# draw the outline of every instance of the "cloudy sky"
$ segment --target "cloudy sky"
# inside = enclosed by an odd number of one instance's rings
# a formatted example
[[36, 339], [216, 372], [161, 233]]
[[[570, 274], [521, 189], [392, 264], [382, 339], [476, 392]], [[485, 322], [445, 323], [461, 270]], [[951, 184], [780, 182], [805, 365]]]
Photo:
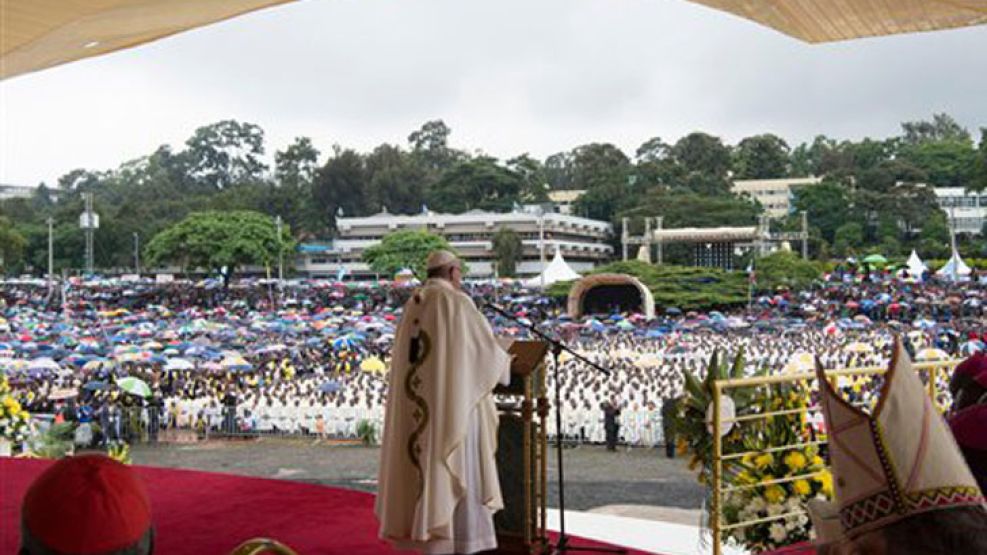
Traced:
[[630, 154], [646, 139], [657, 135], [671, 141], [693, 130], [705, 130], [733, 143], [747, 135], [773, 131], [795, 144], [821, 133], [840, 138], [884, 137], [898, 133], [899, 123], [946, 111], [972, 130], [987, 122], [987, 27], [810, 46], [742, 19], [679, 0], [305, 0], [176, 36], [145, 46], [0, 82], [0, 182], [31, 185], [55, 179], [72, 168], [108, 169], [152, 151], [160, 144], [180, 145], [199, 125], [230, 118], [257, 123], [266, 131], [269, 155], [300, 135], [310, 136], [324, 153], [335, 143], [367, 151], [381, 142], [404, 143], [408, 134], [426, 120], [441, 118], [453, 129], [452, 145], [505, 158], [525, 152], [540, 157], [592, 141], [612, 141]]

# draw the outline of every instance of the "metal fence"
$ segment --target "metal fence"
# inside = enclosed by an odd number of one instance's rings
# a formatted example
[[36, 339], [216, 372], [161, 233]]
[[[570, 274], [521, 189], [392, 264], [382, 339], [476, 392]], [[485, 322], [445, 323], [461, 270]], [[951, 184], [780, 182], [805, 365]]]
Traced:
[[[714, 432], [710, 526], [713, 537], [713, 555], [722, 555], [723, 534], [732, 530], [775, 521], [806, 513], [805, 509], [748, 521], [737, 522], [728, 524], [724, 523], [723, 502], [724, 495], [736, 491], [792, 482], [817, 476], [819, 472], [736, 486], [724, 486], [724, 465], [748, 455], [755, 456], [795, 449], [826, 445], [826, 440], [820, 439], [806, 442], [775, 446], [759, 451], [724, 452], [722, 437]], [[820, 406], [747, 414], [738, 414], [728, 418], [722, 414], [723, 397], [731, 392], [747, 388], [777, 388], [801, 384], [818, 391], [817, 377], [815, 373], [798, 373], [716, 381], [713, 385], [712, 430], [718, 431], [724, 423], [735, 423], [750, 422], [781, 416], [815, 413], [822, 411]], [[948, 407], [949, 402], [947, 386], [949, 373], [961, 360], [950, 360], [939, 362], [917, 363], [913, 365], [926, 384], [929, 396], [941, 411]], [[882, 375], [887, 371], [882, 367], [863, 367], [826, 371], [827, 378], [838, 391], [841, 379], [865, 376], [872, 377]]]

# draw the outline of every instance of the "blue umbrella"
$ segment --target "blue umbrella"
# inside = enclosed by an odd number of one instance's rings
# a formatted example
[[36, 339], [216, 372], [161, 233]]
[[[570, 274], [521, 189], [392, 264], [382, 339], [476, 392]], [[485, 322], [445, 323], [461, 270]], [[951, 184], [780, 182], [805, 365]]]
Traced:
[[103, 391], [109, 389], [109, 385], [105, 382], [97, 381], [92, 381], [83, 385], [82, 388], [89, 391]]
[[335, 381], [331, 381], [324, 383], [319, 387], [319, 391], [325, 393], [330, 393], [337, 392], [341, 387], [339, 383]]

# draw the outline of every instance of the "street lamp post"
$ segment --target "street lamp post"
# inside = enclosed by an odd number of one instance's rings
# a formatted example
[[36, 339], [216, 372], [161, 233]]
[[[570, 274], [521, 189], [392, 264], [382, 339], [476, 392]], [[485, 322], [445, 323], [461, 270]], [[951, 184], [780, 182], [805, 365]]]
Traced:
[[135, 272], [139, 277], [140, 273], [140, 264], [139, 251], [140, 243], [139, 234], [136, 232], [133, 233], [134, 247], [134, 266]]
[[545, 284], [545, 268], [546, 264], [545, 257], [545, 247], [544, 224], [544, 210], [542, 209], [539, 213], [539, 245], [540, 269], [540, 285], [543, 291], [544, 290]]
[[46, 221], [48, 226], [48, 269], [47, 278], [49, 293], [51, 292], [53, 285], [53, 280], [54, 276], [53, 271], [53, 226], [54, 220], [52, 217], [48, 217]]

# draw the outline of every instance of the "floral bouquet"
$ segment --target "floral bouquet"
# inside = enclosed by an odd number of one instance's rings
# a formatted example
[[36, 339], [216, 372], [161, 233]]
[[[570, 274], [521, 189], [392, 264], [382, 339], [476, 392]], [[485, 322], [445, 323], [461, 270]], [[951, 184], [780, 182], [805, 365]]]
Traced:
[[18, 400], [13, 397], [9, 383], [6, 377], [0, 377], [0, 441], [5, 441], [15, 445], [21, 445], [28, 438], [30, 413], [24, 410]]
[[[755, 522], [749, 525], [730, 529], [727, 536], [752, 551], [767, 551], [811, 539], [811, 524], [806, 512], [806, 503], [813, 498], [828, 499], [832, 497], [832, 477], [812, 440], [806, 421], [804, 409], [807, 405], [807, 395], [801, 386], [783, 386], [774, 390], [769, 389], [758, 400], [755, 412], [784, 412], [789, 414], [768, 416], [747, 428], [742, 441], [744, 451], [754, 451], [760, 454], [745, 454], [727, 481], [733, 489], [724, 498], [724, 519], [726, 524]], [[773, 451], [783, 446], [789, 447]]]

